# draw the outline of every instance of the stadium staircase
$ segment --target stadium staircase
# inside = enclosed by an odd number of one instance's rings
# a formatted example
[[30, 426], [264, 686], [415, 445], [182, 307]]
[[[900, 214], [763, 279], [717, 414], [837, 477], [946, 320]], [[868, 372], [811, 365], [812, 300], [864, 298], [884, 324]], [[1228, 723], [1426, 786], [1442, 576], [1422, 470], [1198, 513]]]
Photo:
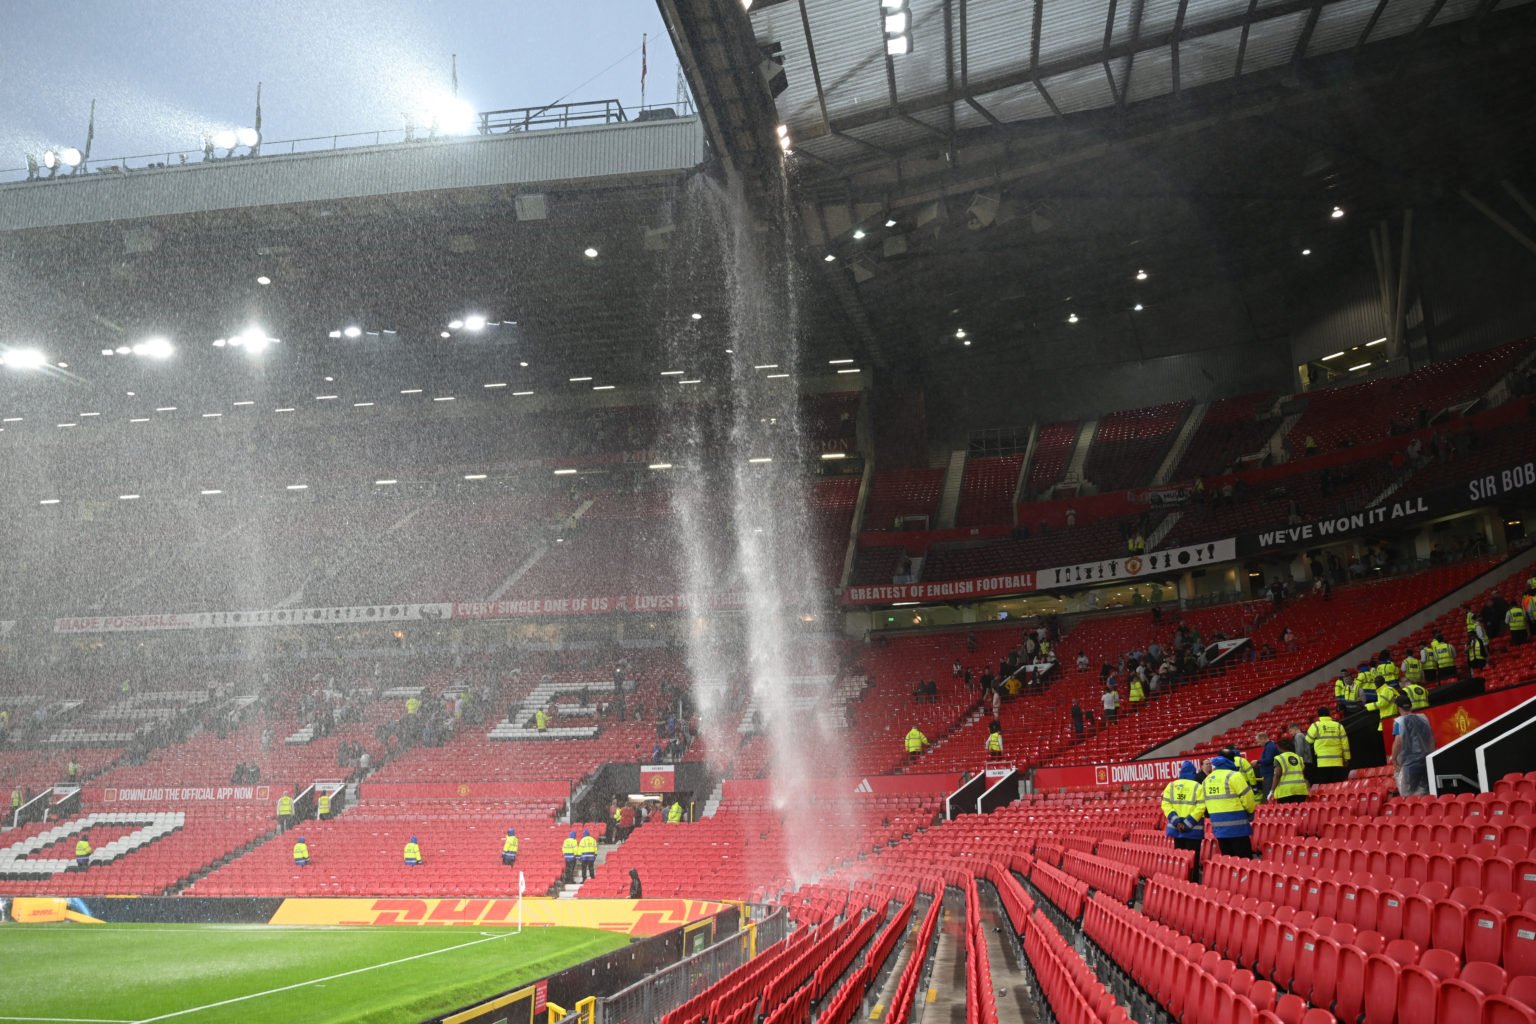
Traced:
[[1084, 478], [1085, 468], [1098, 427], [1099, 422], [1097, 418], [1082, 421], [1073, 447], [1071, 456], [1063, 475], [1063, 481], [1081, 482]]
[[965, 449], [956, 449], [951, 454], [948, 461], [938, 508], [935, 525], [939, 529], [948, 529], [956, 526], [956, 516], [967, 466], [967, 453]]
[[1209, 403], [1199, 403], [1193, 406], [1181, 425], [1172, 445], [1164, 457], [1150, 484], [1156, 486], [1166, 484], [1171, 480], [1203, 423], [1209, 408]]

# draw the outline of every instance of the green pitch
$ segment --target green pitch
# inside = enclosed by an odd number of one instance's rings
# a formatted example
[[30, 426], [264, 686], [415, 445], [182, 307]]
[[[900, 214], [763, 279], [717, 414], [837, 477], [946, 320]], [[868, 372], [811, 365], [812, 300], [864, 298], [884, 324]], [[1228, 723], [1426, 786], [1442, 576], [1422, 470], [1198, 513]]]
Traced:
[[522, 931], [440, 927], [371, 927], [347, 928], [202, 925], [115, 925], [45, 924], [0, 926], [0, 964], [6, 965], [0, 991], [0, 1021], [64, 1021], [130, 1024], [165, 1021], [205, 1024], [266, 1020], [340, 1024], [354, 1022], [414, 1024], [524, 984], [627, 944], [627, 936], [588, 929], [536, 928]]

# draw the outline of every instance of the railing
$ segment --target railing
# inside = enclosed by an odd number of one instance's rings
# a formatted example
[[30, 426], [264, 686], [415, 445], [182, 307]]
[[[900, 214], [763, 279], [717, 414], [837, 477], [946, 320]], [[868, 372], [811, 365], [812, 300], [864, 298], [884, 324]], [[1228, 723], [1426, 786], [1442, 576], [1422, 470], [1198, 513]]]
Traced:
[[[413, 145], [456, 140], [470, 136], [443, 134], [426, 125], [409, 125], [398, 128], [335, 134], [283, 140], [262, 140], [247, 153], [216, 156], [216, 149], [206, 143], [201, 147], [84, 160], [75, 168], [58, 167], [51, 173], [39, 167], [0, 168], [0, 181], [58, 182], [85, 175], [165, 168], [368, 146]], [[680, 107], [674, 104], [654, 104], [635, 109], [632, 116], [616, 98], [479, 112], [473, 132], [485, 136], [583, 125], [640, 122], [692, 115], [694, 106], [686, 98]]]
[[788, 916], [782, 909], [766, 918], [665, 969], [599, 1001], [595, 1017], [600, 1024], [656, 1024], [669, 1012], [706, 989], [751, 959], [758, 950], [765, 949], [784, 938], [789, 930]]

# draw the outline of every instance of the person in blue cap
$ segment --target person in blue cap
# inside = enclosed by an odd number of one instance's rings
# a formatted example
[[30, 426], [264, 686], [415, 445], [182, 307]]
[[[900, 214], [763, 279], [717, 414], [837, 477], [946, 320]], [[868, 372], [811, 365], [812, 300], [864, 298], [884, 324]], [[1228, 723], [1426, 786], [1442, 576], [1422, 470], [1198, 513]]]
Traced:
[[416, 836], [412, 835], [404, 848], [404, 863], [408, 866], [415, 866], [420, 865], [423, 861], [419, 844]]
[[1219, 756], [1211, 758], [1211, 770], [1202, 784], [1205, 809], [1220, 850], [1223, 855], [1251, 858], [1255, 856], [1251, 843], [1253, 815], [1257, 805], [1257, 799], [1245, 775], [1228, 757]]
[[514, 829], [508, 828], [503, 844], [502, 857], [503, 865], [514, 866], [516, 862], [519, 850], [519, 842]]
[[308, 865], [310, 861], [310, 853], [304, 836], [299, 836], [293, 847], [292, 855], [294, 863], [296, 867], [303, 867]]
[[568, 884], [575, 882], [576, 867], [579, 848], [576, 832], [572, 830], [562, 844], [562, 852], [564, 860], [564, 872], [563, 881]]
[[1195, 762], [1187, 760], [1181, 763], [1179, 777], [1166, 784], [1162, 794], [1162, 811], [1167, 824], [1165, 834], [1172, 839], [1175, 848], [1193, 850], [1197, 861], [1204, 836], [1204, 823], [1206, 809], [1202, 785]]
[[584, 830], [578, 844], [578, 849], [580, 857], [581, 877], [583, 881], [595, 878], [595, 859], [598, 847], [598, 843], [589, 830]]

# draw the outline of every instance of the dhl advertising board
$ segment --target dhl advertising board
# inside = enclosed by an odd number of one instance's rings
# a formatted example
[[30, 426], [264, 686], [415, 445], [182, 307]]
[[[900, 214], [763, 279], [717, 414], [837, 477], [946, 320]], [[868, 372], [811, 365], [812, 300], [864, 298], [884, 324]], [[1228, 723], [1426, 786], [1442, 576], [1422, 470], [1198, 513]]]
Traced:
[[[382, 926], [469, 926], [474, 927], [517, 926], [519, 899], [314, 898], [285, 900], [268, 922], [275, 925]], [[636, 937], [649, 937], [712, 917], [727, 908], [723, 902], [680, 899], [605, 899], [559, 900], [543, 897], [522, 899], [521, 917], [524, 927], [558, 926], [606, 930]]]

